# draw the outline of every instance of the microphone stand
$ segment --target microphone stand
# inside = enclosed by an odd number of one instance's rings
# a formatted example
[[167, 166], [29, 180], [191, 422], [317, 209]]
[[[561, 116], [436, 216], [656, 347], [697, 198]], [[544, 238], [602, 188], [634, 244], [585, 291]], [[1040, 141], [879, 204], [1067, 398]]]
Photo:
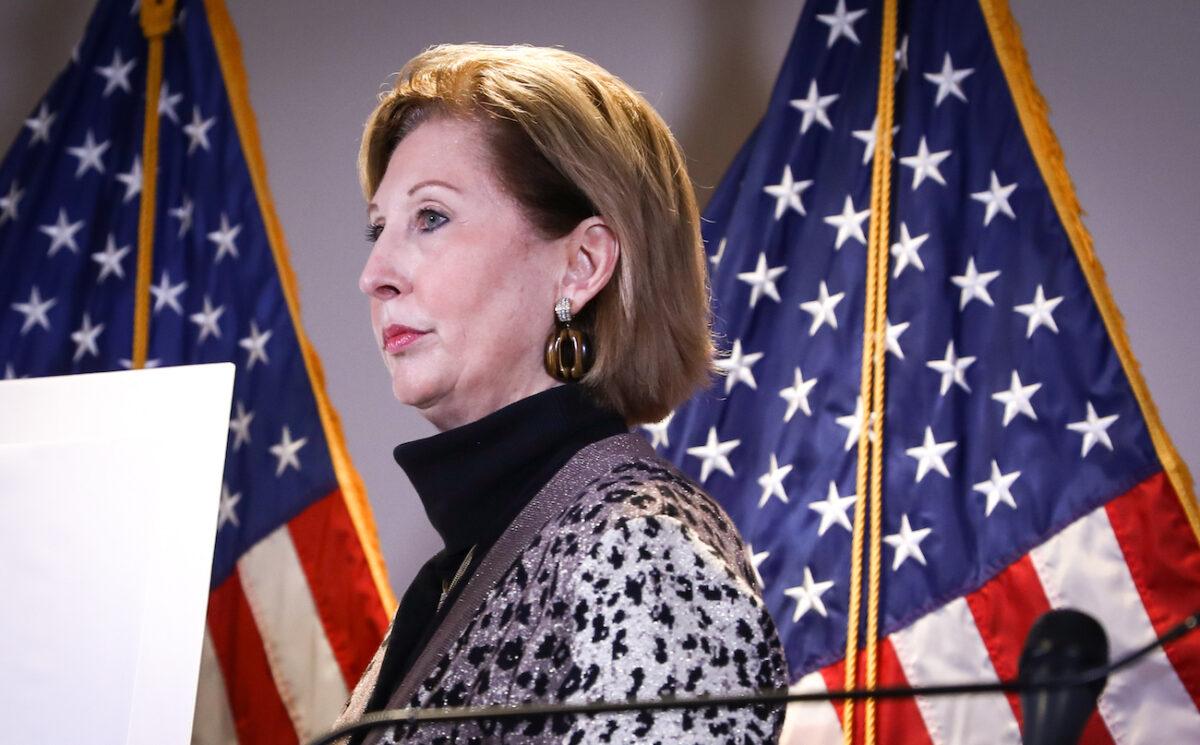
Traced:
[[1200, 626], [1200, 611], [1196, 611], [1159, 637], [1106, 665], [1091, 668], [1075, 675], [1047, 677], [1024, 680], [1020, 678], [987, 683], [940, 684], [916, 687], [905, 686], [804, 693], [793, 692], [788, 689], [769, 689], [748, 694], [683, 697], [670, 696], [644, 701], [601, 701], [573, 704], [501, 705], [428, 709], [410, 708], [387, 710], [372, 713], [309, 741], [308, 745], [327, 745], [347, 735], [385, 725], [436, 722], [457, 722], [481, 719], [505, 719], [570, 714], [600, 714], [633, 711], [651, 711], [765, 704], [899, 699], [920, 696], [975, 695], [993, 693], [1017, 693], [1074, 688], [1106, 679], [1108, 675], [1132, 664], [1152, 651], [1185, 635]]

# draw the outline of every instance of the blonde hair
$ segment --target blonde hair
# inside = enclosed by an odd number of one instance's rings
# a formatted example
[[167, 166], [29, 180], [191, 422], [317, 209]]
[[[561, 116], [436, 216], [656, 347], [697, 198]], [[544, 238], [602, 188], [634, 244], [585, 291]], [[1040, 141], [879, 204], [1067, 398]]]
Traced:
[[577, 317], [579, 325], [592, 335], [596, 362], [581, 382], [595, 399], [620, 413], [632, 425], [660, 420], [710, 380], [713, 354], [705, 258], [700, 236], [698, 210], [681, 151], [664, 121], [636, 91], [601, 67], [577, 55], [559, 49], [468, 44], [433, 46], [406, 64], [367, 121], [359, 155], [360, 182], [368, 200], [375, 194], [396, 144], [430, 115], [451, 115], [484, 123], [501, 182], [518, 199], [536, 227], [553, 239], [566, 234], [588, 215], [600, 215], [620, 242], [620, 256], [612, 279]]

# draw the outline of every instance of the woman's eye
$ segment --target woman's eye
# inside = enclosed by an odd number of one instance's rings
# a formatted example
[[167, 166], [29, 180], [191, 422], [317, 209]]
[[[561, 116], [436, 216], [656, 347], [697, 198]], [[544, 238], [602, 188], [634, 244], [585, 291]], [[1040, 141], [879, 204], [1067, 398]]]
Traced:
[[423, 232], [431, 232], [442, 226], [448, 219], [446, 216], [435, 210], [428, 208], [424, 208], [418, 211], [417, 220], [417, 229]]
[[383, 225], [377, 224], [369, 224], [366, 228], [365, 233], [365, 237], [368, 242], [373, 244], [378, 240], [383, 230]]

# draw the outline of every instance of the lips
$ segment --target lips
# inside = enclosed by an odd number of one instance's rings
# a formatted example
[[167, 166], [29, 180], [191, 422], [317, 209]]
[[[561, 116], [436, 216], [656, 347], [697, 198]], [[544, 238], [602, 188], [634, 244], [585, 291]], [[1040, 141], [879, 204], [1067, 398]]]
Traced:
[[403, 325], [389, 325], [384, 329], [382, 342], [384, 350], [389, 354], [396, 354], [413, 344], [429, 332], [414, 329]]

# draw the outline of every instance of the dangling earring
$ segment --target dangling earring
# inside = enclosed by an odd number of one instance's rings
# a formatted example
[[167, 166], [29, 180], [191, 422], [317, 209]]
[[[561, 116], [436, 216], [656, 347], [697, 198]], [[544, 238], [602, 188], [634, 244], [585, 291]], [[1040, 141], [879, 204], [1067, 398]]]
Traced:
[[572, 317], [569, 298], [563, 297], [555, 305], [557, 327], [548, 340], [545, 351], [544, 363], [547, 373], [559, 380], [566, 382], [577, 381], [585, 375], [593, 363], [593, 352], [590, 337], [584, 332], [571, 326]]

